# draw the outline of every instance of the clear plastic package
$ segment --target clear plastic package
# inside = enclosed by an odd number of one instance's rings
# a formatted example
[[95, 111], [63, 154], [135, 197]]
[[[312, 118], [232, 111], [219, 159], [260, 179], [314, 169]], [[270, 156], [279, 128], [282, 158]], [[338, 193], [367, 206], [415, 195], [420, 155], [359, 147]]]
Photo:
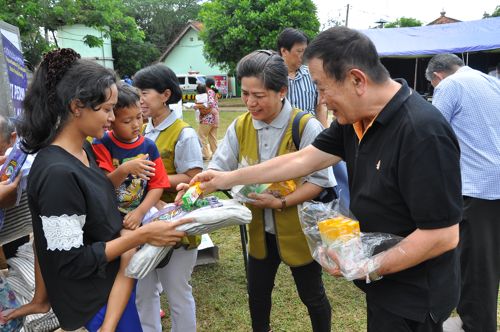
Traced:
[[338, 200], [329, 203], [305, 202], [300, 212], [300, 222], [312, 255], [315, 260], [328, 270], [332, 270], [338, 267], [343, 276], [349, 280], [364, 278], [369, 282], [368, 275], [378, 269], [386, 251], [401, 241], [402, 237], [385, 233], [360, 233], [359, 222], [349, 213], [342, 213], [338, 211], [346, 212], [338, 205]]
[[[203, 207], [198, 207], [194, 206], [194, 210], [188, 211], [184, 210], [181, 206], [174, 203], [167, 204], [163, 209], [154, 214], [142, 223], [155, 222], [170, 222], [186, 218], [192, 218], [191, 222], [181, 225], [176, 228], [179, 231], [184, 231], [188, 235], [202, 235], [227, 226], [250, 224], [252, 217], [250, 210], [233, 199], [229, 200], [219, 200], [215, 196], [211, 196], [195, 201], [197, 202], [205, 202]], [[129, 277], [139, 279], [143, 278], [161, 262], [172, 248], [171, 246], [161, 247], [145, 244], [135, 253], [126, 269], [125, 274]]]
[[234, 186], [231, 190], [231, 194], [234, 199], [241, 203], [250, 203], [255, 201], [251, 198], [249, 196], [248, 198], [249, 194], [254, 193], [259, 194], [264, 193], [269, 186], [269, 184], [251, 184], [249, 185], [240, 185]]

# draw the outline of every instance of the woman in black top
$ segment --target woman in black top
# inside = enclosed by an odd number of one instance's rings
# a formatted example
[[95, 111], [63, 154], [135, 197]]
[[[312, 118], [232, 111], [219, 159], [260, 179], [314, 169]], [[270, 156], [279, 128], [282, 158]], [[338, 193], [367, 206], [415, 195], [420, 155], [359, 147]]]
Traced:
[[36, 251], [51, 305], [64, 330], [74, 330], [87, 324], [106, 303], [120, 265], [119, 256], [129, 250], [145, 243], [162, 246], [176, 244], [185, 233], [175, 231], [175, 227], [183, 222], [169, 223], [154, 222], [119, 237], [123, 222], [118, 209], [113, 185], [95, 163], [91, 151], [83, 148], [87, 136], [101, 137], [114, 119], [113, 108], [117, 100], [117, 91], [114, 73], [95, 63], [80, 59], [80, 55], [68, 48], [48, 53], [35, 73], [33, 82], [26, 95], [24, 117], [20, 130], [23, 146], [30, 153], [39, 152], [30, 171], [28, 183], [28, 198], [32, 217]]

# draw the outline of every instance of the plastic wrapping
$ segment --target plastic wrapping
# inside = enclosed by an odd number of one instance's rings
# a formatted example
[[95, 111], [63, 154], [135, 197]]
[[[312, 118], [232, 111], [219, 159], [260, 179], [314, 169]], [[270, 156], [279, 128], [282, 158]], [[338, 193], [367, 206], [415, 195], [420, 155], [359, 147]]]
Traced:
[[[265, 184], [258, 184], [240, 185], [234, 186], [231, 190], [231, 194], [233, 198], [237, 200], [241, 203], [249, 203], [256, 202], [251, 198], [247, 196], [252, 193], [257, 194], [267, 193], [272, 195], [276, 197], [283, 197], [287, 195], [296, 190], [296, 184], [294, 180], [288, 180], [280, 182]], [[238, 163], [238, 168], [243, 168], [252, 165], [257, 164], [257, 162], [243, 158], [239, 164]]]
[[[300, 222], [305, 235], [313, 258], [329, 271], [338, 267], [343, 276], [349, 280], [364, 278], [369, 282], [368, 275], [378, 269], [387, 249], [392, 247], [401, 241], [402, 237], [385, 233], [364, 233], [360, 232], [358, 221], [349, 213], [342, 214], [338, 211], [346, 212], [338, 205], [338, 199], [330, 203], [305, 202], [300, 212]], [[352, 216], [347, 218], [346, 214]]]
[[259, 194], [264, 193], [269, 186], [269, 184], [252, 184], [250, 185], [240, 185], [234, 186], [231, 190], [231, 194], [234, 199], [241, 203], [250, 203], [256, 201], [251, 198], [247, 196], [252, 193]]
[[[207, 205], [188, 212], [182, 209], [182, 207], [173, 203], [167, 204], [165, 208], [154, 214], [143, 223], [154, 222], [170, 222], [186, 218], [192, 218], [192, 222], [181, 225], [176, 228], [179, 231], [183, 231], [190, 235], [202, 235], [227, 226], [249, 224], [252, 218], [250, 210], [240, 204], [235, 199], [227, 200], [218, 200], [214, 195], [198, 201], [208, 201]], [[141, 279], [157, 266], [166, 256], [172, 247], [160, 247], [146, 244], [135, 253], [126, 269], [125, 274], [132, 278]]]

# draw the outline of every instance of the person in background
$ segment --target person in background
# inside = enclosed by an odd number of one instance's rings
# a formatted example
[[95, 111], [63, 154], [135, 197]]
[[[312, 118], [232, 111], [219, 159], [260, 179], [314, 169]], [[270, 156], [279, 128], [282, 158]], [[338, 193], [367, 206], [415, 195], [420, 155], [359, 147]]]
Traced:
[[287, 98], [290, 102], [292, 106], [316, 116], [325, 129], [328, 127], [327, 116], [327, 110], [325, 105], [319, 103], [318, 91], [310, 75], [308, 67], [303, 64], [303, 55], [307, 47], [309, 41], [307, 36], [300, 30], [292, 28], [286, 28], [279, 34], [277, 42], [277, 48], [279, 53], [283, 58], [288, 69], [288, 85]]
[[28, 199], [32, 217], [35, 249], [42, 277], [35, 280], [45, 284], [50, 304], [64, 330], [74, 330], [85, 326], [92, 331], [108, 331], [107, 327], [100, 326], [107, 310], [121, 317], [116, 331], [140, 331], [140, 324], [133, 296], [106, 309], [108, 298], [121, 287], [117, 276], [120, 265], [119, 256], [145, 243], [160, 246], [176, 244], [186, 233], [175, 231], [175, 227], [189, 220], [172, 223], [152, 223], [121, 235], [122, 219], [116, 205], [116, 198], [112, 184], [96, 164], [86, 137], [101, 137], [114, 119], [113, 109], [117, 101], [116, 77], [113, 72], [91, 61], [80, 59], [80, 55], [71, 49], [59, 49], [47, 53], [37, 69], [24, 101], [24, 113], [18, 129], [23, 147], [28, 153], [38, 153], [30, 171], [28, 182]]
[[[17, 137], [14, 122], [0, 114], [0, 166], [4, 163], [7, 158], [5, 154], [8, 148], [12, 147], [15, 142]], [[17, 199], [17, 187], [21, 177], [19, 176], [12, 182], [5, 181], [0, 183], [0, 208], [12, 207], [15, 203]], [[25, 238], [17, 244], [17, 241], [11, 245], [16, 248], [21, 244], [27, 242]], [[11, 252], [9, 247], [12, 246], [8, 244], [4, 246], [4, 251], [7, 251], [6, 254]]]
[[217, 130], [219, 122], [219, 111], [218, 104], [217, 89], [215, 86], [215, 81], [211, 78], [207, 78], [205, 83], [207, 94], [207, 106], [204, 113], [200, 108], [200, 116], [198, 132], [202, 145], [203, 160], [209, 160], [215, 152], [217, 148]]
[[[171, 69], [162, 64], [156, 64], [140, 70], [134, 76], [134, 84], [140, 91], [140, 105], [143, 113], [149, 115], [149, 120], [143, 131], [144, 136], [154, 141], [159, 151], [170, 181], [171, 187], [166, 189], [161, 200], [168, 203], [174, 202], [176, 194], [176, 186], [182, 182], [189, 182], [191, 178], [203, 169], [203, 163], [200, 144], [196, 131], [171, 111], [169, 104], [174, 104], [183, 98], [177, 77]], [[173, 332], [187, 332], [196, 331], [196, 307], [190, 283], [192, 273], [197, 257], [197, 247], [201, 241], [201, 237], [186, 237], [181, 240], [182, 245], [174, 249], [167, 264], [166, 261], [138, 282], [137, 289], [137, 302], [142, 327], [144, 332], [162, 332], [160, 314], [160, 291], [165, 291], [169, 306]]]
[[461, 268], [461, 290], [457, 311], [460, 317], [451, 317], [445, 325], [461, 325], [465, 331], [497, 331], [497, 308], [500, 277], [500, 195], [500, 114], [498, 106], [500, 99], [500, 80], [466, 66], [458, 56], [444, 53], [436, 55], [430, 60], [426, 72], [426, 77], [435, 88], [432, 103], [437, 108], [450, 124], [457, 136], [461, 153], [460, 159], [463, 201], [464, 203], [463, 218], [460, 224], [460, 239], [459, 248]]
[[123, 82], [126, 84], [131, 86], [132, 84], [133, 86], [133, 80], [127, 75], [126, 74], [123, 78]]
[[[288, 68], [288, 85], [287, 98], [294, 107], [316, 116], [325, 129], [329, 127], [326, 105], [319, 103], [319, 95], [316, 86], [311, 77], [307, 66], [303, 64], [303, 56], [308, 44], [308, 38], [302, 31], [291, 28], [285, 28], [278, 37], [277, 47], [280, 54], [283, 58]], [[344, 161], [341, 161], [333, 167], [334, 176], [337, 182], [335, 189], [336, 193], [339, 198], [343, 210], [348, 211], [350, 198], [347, 169]]]
[[201, 108], [199, 107], [208, 108], [208, 98], [207, 89], [205, 85], [201, 83], [197, 85], [196, 91], [197, 93], [195, 97], [195, 108]]
[[[194, 107], [196, 114], [195, 112], [195, 117], [197, 122], [200, 123], [200, 119], [202, 114], [205, 115], [209, 113], [210, 113], [210, 109], [208, 109], [208, 97], [207, 90], [205, 84], [199, 83], [196, 88], [195, 103]], [[203, 144], [201, 145], [206, 144], [207, 137], [205, 137], [205, 143], [201, 143]], [[201, 137], [201, 135], [200, 138], [200, 142], [204, 142]], [[200, 135], [200, 131], [198, 134]]]
[[[299, 222], [298, 209], [301, 203], [317, 196], [323, 189], [334, 185], [333, 177], [330, 170], [324, 170], [296, 179], [297, 190], [288, 189], [275, 196], [267, 193], [254, 195], [254, 202], [249, 204], [253, 217], [249, 230], [248, 283], [249, 305], [253, 332], [267, 332], [271, 330], [270, 315], [272, 304], [271, 296], [278, 267], [282, 262], [289, 266], [300, 298], [308, 310], [313, 331], [331, 331], [331, 307], [323, 286], [321, 266], [313, 260]], [[291, 124], [298, 111], [293, 109], [286, 96], [288, 82], [286, 65], [281, 57], [273, 51], [261, 50], [249, 54], [239, 61], [237, 68], [237, 78], [241, 81], [242, 99], [248, 110], [245, 114], [237, 118], [229, 127], [223, 140], [207, 168], [224, 171], [237, 169], [243, 161], [247, 161], [250, 165], [270, 159], [277, 155], [286, 155], [292, 151], [296, 151], [291, 134]], [[308, 114], [309, 121], [301, 121], [302, 135], [299, 148], [303, 149], [322, 131], [322, 125]]]
[[[319, 134], [312, 144], [294, 153], [282, 155], [259, 164], [229, 172], [206, 171], [196, 176], [192, 181], [201, 181], [201, 189], [208, 193], [216, 189], [227, 189], [237, 184], [268, 183], [296, 178], [337, 163], [341, 159], [345, 159], [350, 177], [351, 211], [359, 221], [362, 232], [379, 232], [398, 235], [404, 238], [400, 243], [385, 252], [382, 260], [371, 258], [359, 269], [365, 275], [354, 283], [366, 293], [367, 315], [367, 328], [368, 332], [407, 331], [442, 331], [442, 322], [451, 312], [458, 302], [459, 276], [458, 254], [456, 248], [459, 238], [459, 223], [462, 218], [462, 203], [460, 173], [460, 149], [453, 130], [441, 114], [429, 103], [408, 87], [404, 80], [392, 81], [386, 68], [381, 64], [374, 44], [367, 36], [358, 31], [343, 27], [334, 27], [320, 33], [309, 45], [305, 54], [312, 77], [317, 84], [321, 99], [334, 113], [336, 118], [328, 129]], [[334, 275], [340, 275], [339, 268], [327, 270]], [[329, 251], [330, 257], [335, 260], [336, 256]]]

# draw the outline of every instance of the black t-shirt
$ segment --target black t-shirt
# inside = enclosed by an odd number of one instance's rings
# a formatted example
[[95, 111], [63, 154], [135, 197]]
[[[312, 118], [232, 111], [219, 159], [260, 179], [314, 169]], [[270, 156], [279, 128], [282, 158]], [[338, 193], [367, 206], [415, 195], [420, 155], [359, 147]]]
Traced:
[[105, 305], [119, 267], [119, 259], [108, 263], [105, 254], [105, 242], [118, 237], [123, 224], [118, 210], [114, 187], [97, 165], [91, 151], [86, 149], [87, 155], [90, 161], [90, 168], [86, 166], [76, 158], [60, 147], [51, 145], [39, 151], [32, 166], [28, 181], [28, 198], [32, 217], [36, 251], [53, 310], [60, 322], [62, 329], [73, 330], [83, 326]]
[[[313, 145], [324, 152], [339, 156], [347, 162], [350, 192], [350, 209], [360, 223], [361, 231], [390, 233], [405, 237], [417, 229], [433, 229], [446, 227], [459, 223], [462, 215], [461, 181], [459, 163], [460, 152], [457, 140], [451, 128], [439, 111], [412, 90], [402, 81], [402, 87], [383, 109], [363, 137], [360, 143], [352, 125], [339, 125], [335, 120], [330, 127], [318, 136]], [[356, 285], [366, 292], [368, 300], [378, 303], [388, 310], [401, 316], [422, 322], [430, 312], [435, 319], [445, 318], [457, 304], [459, 275], [456, 249], [409, 269], [386, 276], [381, 280], [370, 284], [355, 280]]]

